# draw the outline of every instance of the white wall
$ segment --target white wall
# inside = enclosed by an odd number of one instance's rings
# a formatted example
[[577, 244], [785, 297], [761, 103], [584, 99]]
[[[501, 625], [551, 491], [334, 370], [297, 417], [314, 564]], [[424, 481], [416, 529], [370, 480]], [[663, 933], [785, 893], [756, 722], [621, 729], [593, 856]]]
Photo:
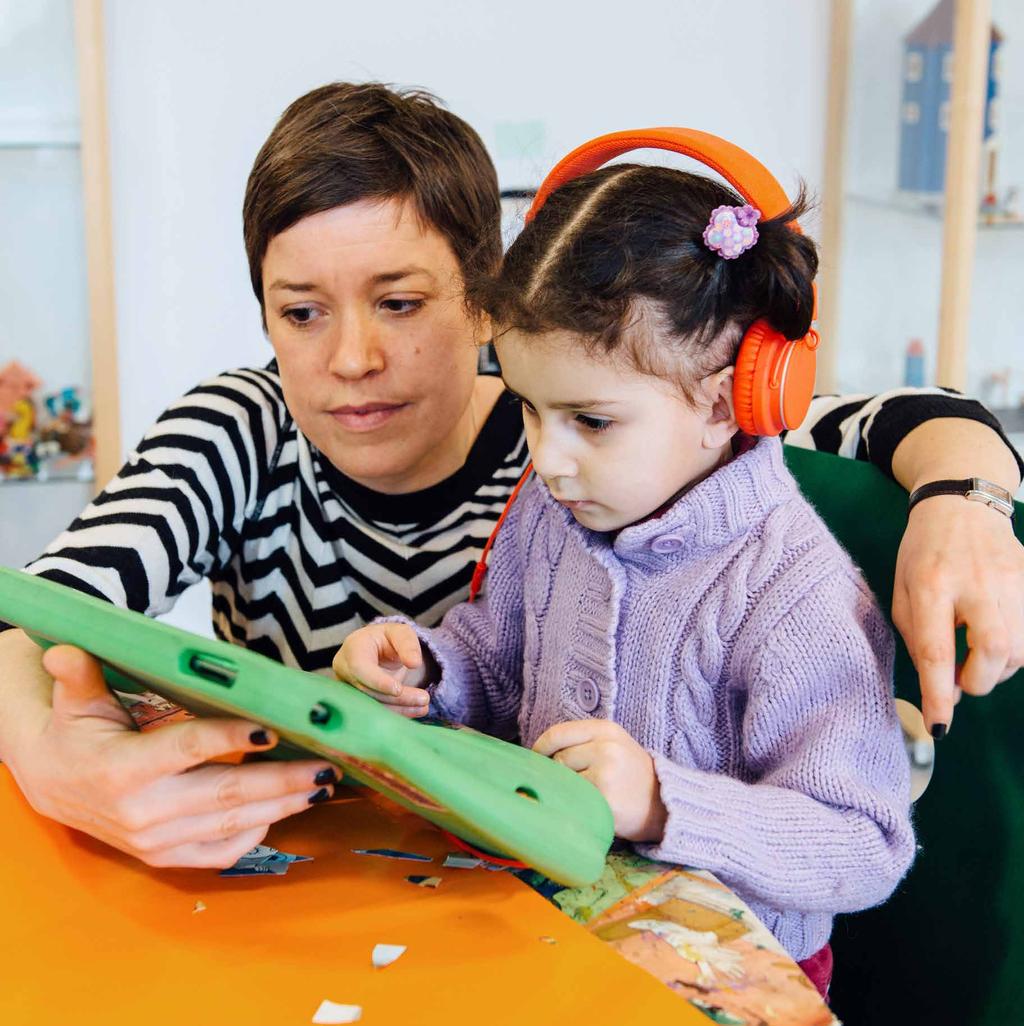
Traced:
[[[170, 400], [201, 378], [231, 366], [263, 363], [270, 357], [248, 281], [241, 234], [241, 206], [245, 182], [255, 154], [286, 104], [310, 88], [334, 80], [376, 80], [429, 88], [478, 129], [493, 155], [504, 187], [534, 186], [557, 158], [592, 135], [623, 128], [668, 124], [688, 125], [724, 135], [757, 154], [790, 188], [801, 174], [815, 188], [821, 178], [827, 5], [816, 0], [773, 0], [770, 18], [759, 0], [639, 0], [628, 5], [559, 4], [525, 0], [511, 8], [476, 0], [429, 4], [396, 0], [385, 7], [333, 0], [252, 0], [246, 4], [192, 0], [106, 0], [107, 51], [123, 441], [130, 447]], [[188, 592], [170, 618], [197, 631], [209, 623], [203, 587]]]
[[169, 400], [206, 374], [270, 359], [249, 286], [242, 244], [240, 211], [245, 181], [256, 152], [285, 105], [309, 88], [336, 79], [378, 80], [428, 87], [477, 128], [494, 153], [521, 123], [542, 122], [547, 131], [536, 156], [498, 158], [503, 186], [531, 185], [563, 152], [596, 133], [641, 125], [684, 124], [724, 134], [757, 154], [790, 187], [800, 173], [815, 187], [820, 181], [828, 5], [815, 0], [773, 0], [769, 17], [759, 0], [642, 0], [626, 5], [562, 4], [525, 0], [511, 8], [474, 0], [430, 4], [396, 0], [385, 7], [333, 0], [254, 0], [245, 4], [192, 0], [107, 0], [106, 18], [123, 440], [130, 447]]

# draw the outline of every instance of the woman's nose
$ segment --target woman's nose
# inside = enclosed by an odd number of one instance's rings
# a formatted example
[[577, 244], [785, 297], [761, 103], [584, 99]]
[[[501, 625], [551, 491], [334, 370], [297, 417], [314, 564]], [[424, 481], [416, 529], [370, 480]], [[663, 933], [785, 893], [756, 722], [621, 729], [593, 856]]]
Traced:
[[345, 379], [359, 379], [384, 369], [384, 356], [373, 326], [360, 318], [352, 317], [340, 320], [336, 331], [330, 340], [331, 349], [328, 366], [330, 373]]

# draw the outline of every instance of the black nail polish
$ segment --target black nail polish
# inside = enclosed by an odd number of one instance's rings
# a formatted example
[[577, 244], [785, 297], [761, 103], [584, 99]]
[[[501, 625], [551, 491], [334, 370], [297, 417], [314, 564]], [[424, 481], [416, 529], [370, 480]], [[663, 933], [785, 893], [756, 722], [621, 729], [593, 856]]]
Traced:
[[325, 801], [330, 797], [330, 793], [327, 788], [321, 788], [316, 792], [308, 797], [309, 804], [317, 804]]
[[317, 773], [314, 778], [315, 785], [333, 785], [338, 781], [334, 770], [329, 768], [324, 768]]
[[249, 738], [250, 742], [255, 745], [264, 746], [268, 745], [270, 741], [269, 737], [266, 731], [261, 728], [250, 733]]
[[948, 729], [947, 723], [935, 723], [931, 729], [931, 734], [934, 740], [941, 740], [946, 736]]

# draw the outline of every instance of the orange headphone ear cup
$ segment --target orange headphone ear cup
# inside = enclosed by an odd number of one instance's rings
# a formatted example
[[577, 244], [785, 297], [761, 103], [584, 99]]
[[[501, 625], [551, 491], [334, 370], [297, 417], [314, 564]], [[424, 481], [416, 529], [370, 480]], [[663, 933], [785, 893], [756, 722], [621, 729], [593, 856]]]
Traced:
[[800, 340], [788, 340], [764, 319], [758, 319], [746, 332], [740, 346], [735, 365], [733, 394], [736, 419], [741, 430], [750, 435], [775, 436], [786, 430], [798, 427], [807, 413], [813, 393], [816, 361], [817, 333], [813, 331]]
[[735, 365], [733, 393], [736, 420], [741, 430], [748, 435], [778, 434], [779, 431], [764, 430], [766, 425], [763, 413], [768, 374], [764, 368], [771, 365], [772, 359], [764, 360], [762, 352], [766, 344], [774, 352], [778, 350], [770, 343], [779, 337], [766, 320], [760, 319], [749, 327], [741, 342]]

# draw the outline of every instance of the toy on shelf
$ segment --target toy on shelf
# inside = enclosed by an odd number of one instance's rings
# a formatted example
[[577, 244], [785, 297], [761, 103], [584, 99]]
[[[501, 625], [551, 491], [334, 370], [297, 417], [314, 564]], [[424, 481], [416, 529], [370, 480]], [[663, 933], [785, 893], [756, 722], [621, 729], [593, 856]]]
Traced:
[[31, 399], [23, 398], [15, 401], [12, 407], [6, 434], [0, 447], [0, 463], [6, 476], [14, 478], [34, 477], [38, 468], [38, 462], [35, 452], [35, 407]]
[[0, 438], [6, 437], [9, 426], [14, 417], [15, 404], [22, 400], [29, 399], [42, 383], [32, 372], [17, 361], [11, 361], [0, 369]]
[[[953, 70], [953, 36], [954, 0], [943, 0], [904, 37], [904, 50], [899, 169], [899, 189], [920, 194], [938, 194], [944, 190], [946, 149], [950, 118], [950, 92]], [[998, 53], [1003, 42], [1003, 35], [993, 25], [990, 35], [988, 70], [982, 143], [994, 161], [999, 75]]]
[[905, 354], [904, 377], [904, 386], [919, 388], [925, 386], [925, 350], [921, 338], [912, 338], [909, 343]]
[[33, 397], [43, 384], [34, 373], [15, 360], [0, 369], [0, 479], [36, 479], [43, 481], [55, 476], [88, 480], [92, 479], [93, 442], [90, 416], [86, 410], [79, 387], [69, 387], [45, 396], [41, 405], [48, 419], [40, 419], [40, 406]]

